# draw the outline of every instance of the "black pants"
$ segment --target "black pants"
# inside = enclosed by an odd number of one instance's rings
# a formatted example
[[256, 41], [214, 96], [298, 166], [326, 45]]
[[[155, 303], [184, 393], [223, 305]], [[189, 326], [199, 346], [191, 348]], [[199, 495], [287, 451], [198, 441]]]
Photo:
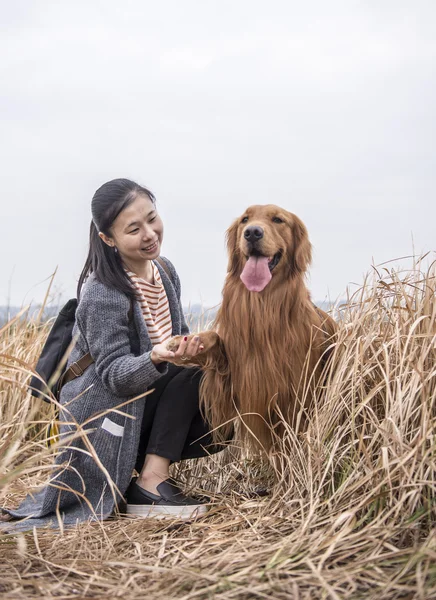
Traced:
[[146, 454], [154, 454], [168, 459], [172, 462], [177, 462], [184, 459], [197, 458], [223, 450], [224, 445], [213, 445], [208, 425], [202, 417], [199, 408], [199, 386], [202, 374], [201, 369], [179, 367], [169, 364], [168, 373], [156, 381], [151, 388], [155, 390], [145, 398], [145, 406], [136, 466], [136, 470], [140, 472], [143, 466]]

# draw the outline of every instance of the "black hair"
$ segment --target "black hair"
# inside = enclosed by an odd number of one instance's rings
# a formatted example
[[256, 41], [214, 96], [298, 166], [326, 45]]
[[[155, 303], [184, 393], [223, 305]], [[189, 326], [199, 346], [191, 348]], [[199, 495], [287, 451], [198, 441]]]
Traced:
[[78, 300], [83, 285], [88, 276], [93, 272], [99, 281], [126, 294], [131, 299], [135, 299], [135, 291], [125, 270], [118, 252], [103, 241], [98, 234], [102, 231], [107, 237], [111, 236], [111, 228], [118, 215], [140, 195], [145, 195], [155, 204], [156, 200], [151, 191], [128, 179], [119, 178], [110, 181], [102, 185], [94, 194], [91, 204], [92, 219], [90, 227], [89, 252], [78, 281], [77, 294]]

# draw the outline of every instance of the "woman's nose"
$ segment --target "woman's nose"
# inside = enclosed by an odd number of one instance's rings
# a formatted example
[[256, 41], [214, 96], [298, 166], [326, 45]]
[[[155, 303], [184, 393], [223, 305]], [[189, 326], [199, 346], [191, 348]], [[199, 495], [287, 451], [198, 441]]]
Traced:
[[143, 233], [142, 240], [146, 242], [152, 240], [153, 236], [153, 232], [151, 229], [147, 228], [146, 227]]

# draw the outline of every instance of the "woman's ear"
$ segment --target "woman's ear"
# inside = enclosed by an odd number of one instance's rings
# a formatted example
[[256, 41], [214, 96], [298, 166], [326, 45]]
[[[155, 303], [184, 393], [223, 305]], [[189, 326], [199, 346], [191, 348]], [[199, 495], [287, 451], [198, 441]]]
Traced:
[[237, 234], [239, 223], [239, 219], [236, 219], [228, 229], [226, 233], [226, 237], [228, 257], [228, 273], [232, 275], [236, 275], [239, 262], [239, 250], [237, 246]]
[[104, 243], [111, 247], [114, 247], [115, 245], [115, 244], [114, 240], [106, 235], [102, 232], [98, 232], [98, 236], [101, 238]]
[[300, 274], [304, 273], [308, 268], [312, 259], [312, 246], [309, 240], [306, 227], [302, 221], [293, 214], [292, 237], [293, 235], [293, 246], [291, 250], [291, 275]]

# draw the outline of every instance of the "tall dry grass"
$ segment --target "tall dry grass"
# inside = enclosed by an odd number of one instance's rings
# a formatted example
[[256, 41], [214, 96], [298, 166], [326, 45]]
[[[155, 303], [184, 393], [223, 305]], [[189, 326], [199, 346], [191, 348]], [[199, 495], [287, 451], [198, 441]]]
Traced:
[[[281, 599], [436, 598], [436, 437], [436, 282], [434, 265], [424, 270], [419, 262], [402, 274], [383, 267], [338, 309], [339, 335], [332, 357], [332, 370], [313, 403], [308, 432], [297, 434], [289, 429], [279, 452], [269, 461], [235, 448], [209, 458], [176, 466], [176, 474], [190, 490], [208, 492], [213, 502], [208, 515], [189, 523], [118, 519], [102, 523], [87, 523], [62, 533], [42, 530], [0, 537], [3, 597], [110, 598], [274, 598]], [[41, 431], [50, 415], [50, 407], [30, 400], [23, 386], [49, 328], [17, 320], [0, 330], [0, 467], [1, 501], [10, 505], [33, 486], [42, 483], [51, 464]], [[267, 488], [269, 495], [260, 495], [258, 489]]]

